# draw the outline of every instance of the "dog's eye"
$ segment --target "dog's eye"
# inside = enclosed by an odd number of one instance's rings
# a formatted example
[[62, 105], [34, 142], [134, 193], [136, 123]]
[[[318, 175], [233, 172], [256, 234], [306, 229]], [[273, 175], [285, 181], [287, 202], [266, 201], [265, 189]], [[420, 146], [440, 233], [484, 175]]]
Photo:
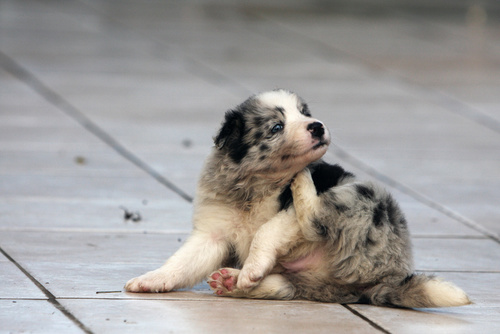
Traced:
[[283, 130], [284, 127], [283, 124], [279, 123], [275, 125], [274, 125], [272, 129], [271, 130], [271, 131], [273, 134]]

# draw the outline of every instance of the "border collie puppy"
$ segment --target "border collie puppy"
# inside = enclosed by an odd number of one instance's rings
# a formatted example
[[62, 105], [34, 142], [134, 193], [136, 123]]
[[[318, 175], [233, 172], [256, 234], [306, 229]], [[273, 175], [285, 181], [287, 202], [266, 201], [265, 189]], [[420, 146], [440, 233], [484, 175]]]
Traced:
[[352, 174], [335, 165], [330, 165], [320, 160], [330, 144], [330, 135], [323, 123], [311, 117], [307, 104], [295, 94], [285, 90], [275, 90], [253, 96], [226, 114], [222, 126], [214, 140], [215, 145], [207, 160], [199, 181], [194, 209], [192, 234], [181, 248], [161, 267], [129, 281], [124, 288], [131, 292], [167, 292], [175, 289], [193, 286], [209, 276], [209, 285], [217, 295], [252, 298], [281, 299], [301, 299], [345, 303], [364, 302], [373, 304], [407, 307], [432, 307], [465, 305], [470, 303], [466, 294], [452, 284], [435, 277], [413, 273], [411, 249], [406, 221], [397, 204], [384, 189], [374, 184], [357, 182]]

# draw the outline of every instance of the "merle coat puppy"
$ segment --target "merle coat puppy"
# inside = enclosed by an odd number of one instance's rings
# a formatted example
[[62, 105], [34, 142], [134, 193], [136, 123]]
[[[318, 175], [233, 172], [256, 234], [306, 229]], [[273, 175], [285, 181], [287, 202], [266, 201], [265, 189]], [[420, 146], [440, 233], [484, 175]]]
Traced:
[[287, 299], [299, 298], [342, 303], [364, 301], [379, 305], [394, 305], [406, 307], [427, 307], [461, 305], [470, 302], [464, 292], [451, 284], [432, 277], [413, 274], [411, 252], [406, 222], [396, 203], [384, 190], [372, 184], [355, 182], [353, 175], [344, 171], [341, 167], [329, 165], [320, 160], [330, 143], [329, 131], [321, 122], [312, 118], [307, 106], [297, 95], [285, 90], [277, 90], [253, 96], [226, 114], [223, 124], [214, 140], [215, 144], [201, 175], [197, 191], [193, 219], [193, 232], [184, 245], [160, 268], [133, 279], [126, 284], [126, 290], [133, 292], [165, 292], [180, 288], [191, 287], [210, 275], [209, 283], [218, 295], [254, 298]]

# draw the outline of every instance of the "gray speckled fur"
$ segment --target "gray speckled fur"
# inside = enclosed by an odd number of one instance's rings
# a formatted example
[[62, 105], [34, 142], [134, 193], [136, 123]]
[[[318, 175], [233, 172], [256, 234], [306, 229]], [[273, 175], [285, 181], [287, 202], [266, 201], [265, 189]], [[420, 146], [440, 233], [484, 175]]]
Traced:
[[[365, 300], [375, 304], [397, 304], [398, 300], [392, 300], [390, 293], [383, 291], [383, 286], [393, 292], [402, 285], [405, 279], [413, 280], [413, 268], [410, 241], [406, 221], [399, 207], [390, 194], [376, 184], [355, 182], [354, 178], [348, 178], [341, 184], [319, 195], [320, 204], [311, 215], [304, 215], [318, 232], [316, 240], [311, 241], [324, 252], [324, 261], [320, 267], [295, 273], [284, 273], [297, 289], [294, 298], [301, 298], [333, 302], [356, 302]], [[295, 210], [303, 210], [300, 204], [295, 204]], [[406, 298], [415, 298], [412, 294]], [[293, 196], [300, 196], [295, 191]]]

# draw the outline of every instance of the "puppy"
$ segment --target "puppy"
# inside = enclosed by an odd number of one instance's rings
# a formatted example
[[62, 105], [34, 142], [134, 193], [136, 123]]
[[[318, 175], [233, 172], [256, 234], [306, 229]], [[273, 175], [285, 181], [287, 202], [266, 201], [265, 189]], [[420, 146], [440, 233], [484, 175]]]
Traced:
[[[296, 94], [283, 90], [276, 90], [251, 97], [236, 108], [226, 113], [224, 122], [215, 139], [215, 146], [207, 161], [199, 182], [193, 218], [193, 232], [189, 239], [161, 268], [129, 281], [125, 290], [135, 292], [162, 292], [194, 285], [210, 274], [209, 285], [218, 295], [253, 298], [284, 299], [305, 299], [339, 303], [366, 302], [378, 305], [390, 305], [408, 307], [430, 307], [463, 305], [470, 302], [465, 293], [451, 284], [432, 277], [413, 274], [410, 243], [405, 219], [395, 201], [381, 188], [373, 184], [355, 182], [354, 176], [336, 165], [332, 166], [319, 160], [325, 153], [330, 141], [329, 132], [321, 122], [312, 118], [307, 106]], [[233, 267], [216, 270], [224, 265]]]
[[214, 140], [215, 146], [207, 159], [199, 181], [194, 207], [192, 233], [183, 246], [160, 268], [128, 281], [124, 289], [131, 292], [165, 292], [180, 288], [191, 287], [206, 278], [209, 274], [225, 265], [241, 267], [248, 256], [251, 243], [257, 230], [281, 211], [280, 196], [288, 187], [293, 177], [311, 163], [322, 157], [326, 151], [330, 140], [329, 133], [322, 123], [312, 118], [306, 104], [296, 95], [284, 90], [276, 90], [251, 97], [235, 108], [227, 112], [222, 126]]

